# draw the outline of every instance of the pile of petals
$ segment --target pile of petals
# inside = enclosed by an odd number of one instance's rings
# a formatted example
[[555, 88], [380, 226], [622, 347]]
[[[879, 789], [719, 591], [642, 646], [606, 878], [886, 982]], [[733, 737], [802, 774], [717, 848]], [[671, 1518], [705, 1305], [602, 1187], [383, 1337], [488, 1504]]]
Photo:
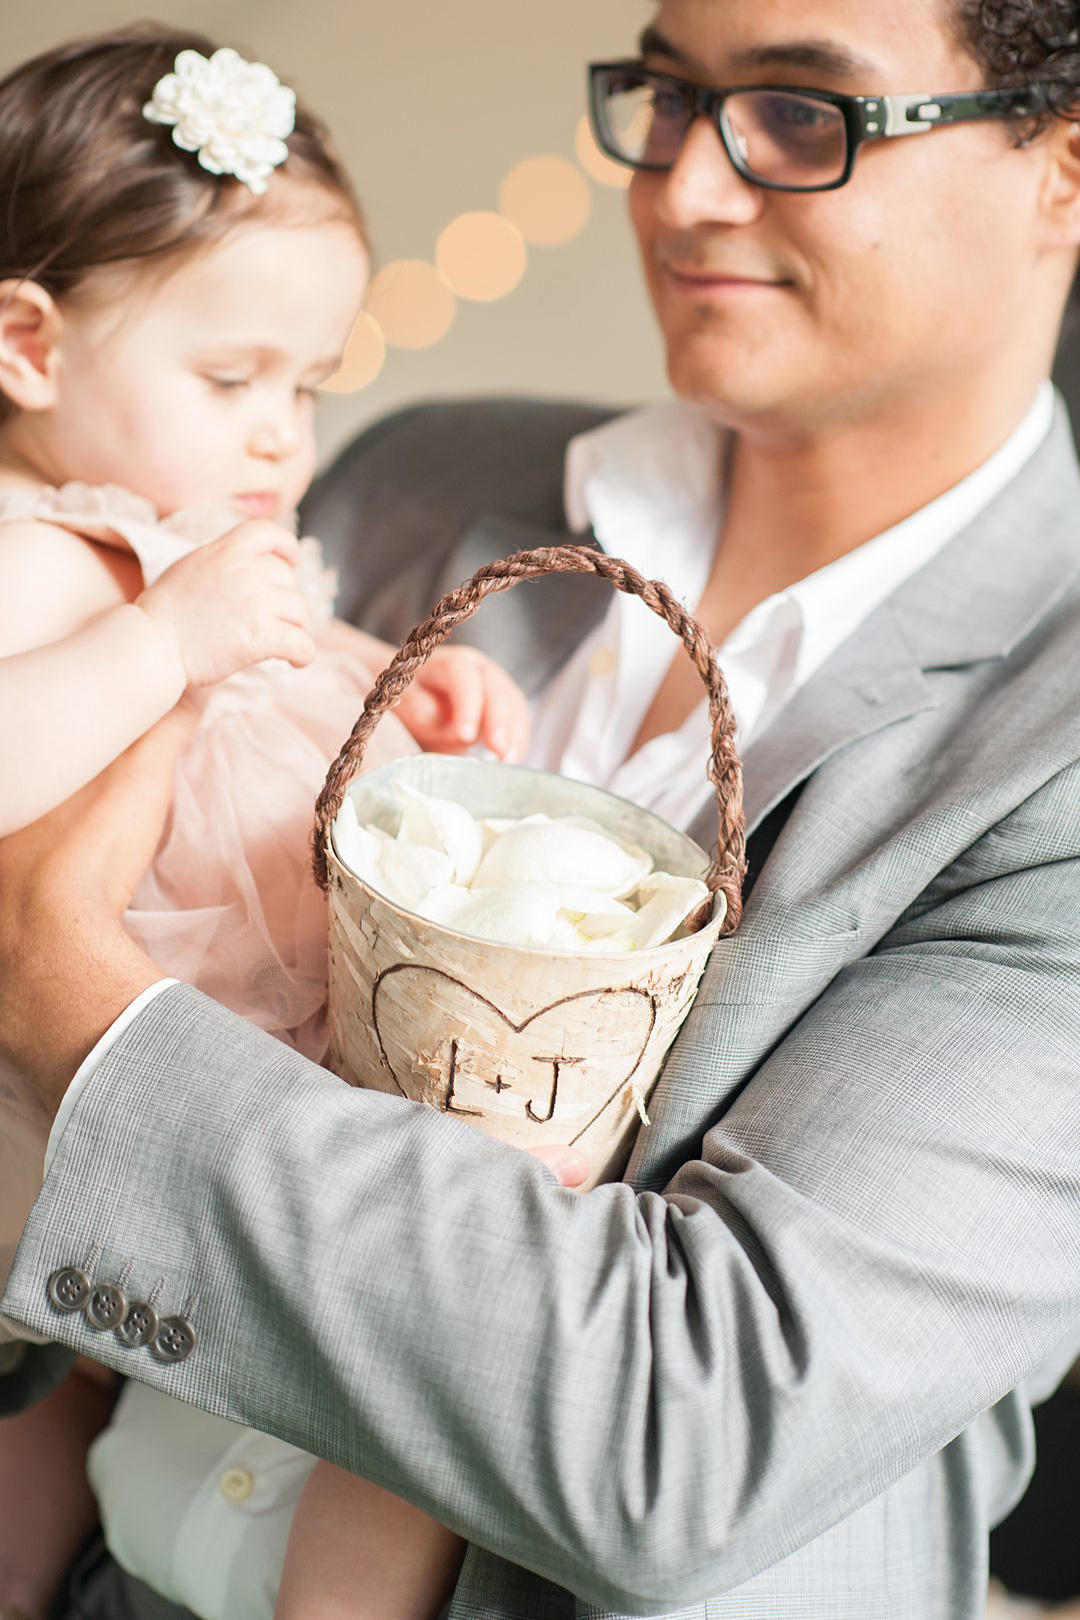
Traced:
[[460, 804], [425, 794], [403, 782], [393, 782], [403, 813], [396, 838], [377, 827], [360, 825], [352, 800], [347, 797], [334, 825], [334, 846], [341, 861], [370, 887], [403, 908], [454, 931], [502, 943], [565, 952], [628, 952], [648, 949], [674, 938], [689, 915], [709, 897], [704, 882], [655, 870], [649, 854], [621, 842], [596, 822], [584, 817], [532, 815], [520, 820], [477, 820]]

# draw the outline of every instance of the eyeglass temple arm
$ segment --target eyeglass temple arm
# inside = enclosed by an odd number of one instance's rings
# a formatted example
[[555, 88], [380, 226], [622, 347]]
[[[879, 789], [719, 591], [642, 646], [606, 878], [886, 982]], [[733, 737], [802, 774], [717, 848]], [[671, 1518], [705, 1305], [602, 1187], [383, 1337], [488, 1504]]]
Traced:
[[940, 125], [955, 124], [997, 117], [1008, 112], [1016, 115], [1035, 114], [1039, 109], [1038, 97], [1029, 89], [999, 90], [934, 96], [931, 92], [858, 99], [865, 135], [893, 138], [926, 132]]

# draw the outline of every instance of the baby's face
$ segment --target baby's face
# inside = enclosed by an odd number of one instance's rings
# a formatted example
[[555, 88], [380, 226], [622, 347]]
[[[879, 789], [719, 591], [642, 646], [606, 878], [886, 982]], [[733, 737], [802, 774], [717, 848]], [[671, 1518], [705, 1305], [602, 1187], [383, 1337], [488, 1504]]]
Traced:
[[57, 404], [38, 428], [47, 435], [49, 465], [63, 480], [122, 484], [151, 501], [163, 516], [193, 502], [228, 502], [240, 517], [272, 518], [294, 507], [310, 483], [315, 461], [313, 390], [336, 370], [366, 287], [369, 259], [353, 225], [331, 220], [309, 225], [255, 224], [240, 227], [223, 242], [184, 262], [165, 279], [135, 282], [123, 304], [98, 300], [64, 312], [59, 349], [60, 381]]

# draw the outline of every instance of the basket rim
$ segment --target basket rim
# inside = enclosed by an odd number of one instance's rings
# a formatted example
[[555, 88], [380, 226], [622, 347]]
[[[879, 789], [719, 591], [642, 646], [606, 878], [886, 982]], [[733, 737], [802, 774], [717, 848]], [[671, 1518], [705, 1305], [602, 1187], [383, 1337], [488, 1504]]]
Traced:
[[[666, 953], [677, 954], [694, 941], [702, 942], [722, 926], [727, 914], [727, 899], [721, 889], [713, 892], [713, 913], [706, 924], [695, 933], [638, 951], [604, 951], [574, 952], [542, 946], [513, 944], [458, 930], [424, 917], [395, 901], [357, 875], [338, 854], [333, 842], [332, 822], [327, 829], [326, 846], [327, 860], [348, 880], [397, 914], [437, 932], [448, 939], [484, 945], [542, 960], [554, 958], [581, 959], [591, 963], [614, 962], [621, 964], [662, 962]], [[700, 855], [703, 866], [709, 868], [709, 856], [688, 834], [666, 822], [663, 818], [606, 789], [552, 772], [528, 766], [456, 756], [424, 753], [404, 756], [353, 779], [346, 791], [346, 799], [361, 782], [382, 776], [388, 778], [404, 765], [419, 759], [452, 760], [455, 766], [497, 767], [500, 772], [510, 771], [577, 785], [627, 806], [637, 814], [652, 819]]]
[[[569, 785], [609, 800], [630, 810], [636, 816], [652, 822], [699, 857], [706, 872], [711, 864], [710, 853], [684, 830], [675, 826], [657, 813], [606, 787], [538, 767], [466, 755], [456, 755], [422, 751], [414, 754], [406, 754], [353, 778], [345, 789], [345, 799], [365, 783], [387, 779], [421, 761], [436, 761], [453, 767], [515, 774]], [[332, 841], [333, 821], [329, 828]]]

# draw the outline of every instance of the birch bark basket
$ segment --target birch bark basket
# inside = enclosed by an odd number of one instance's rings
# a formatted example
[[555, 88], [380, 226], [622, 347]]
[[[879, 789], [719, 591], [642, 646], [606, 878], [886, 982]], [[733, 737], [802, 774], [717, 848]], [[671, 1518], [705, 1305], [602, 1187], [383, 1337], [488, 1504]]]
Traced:
[[[740, 767], [734, 744], [735, 720], [709, 637], [664, 585], [588, 547], [557, 547], [525, 552], [489, 565], [439, 602], [376, 682], [355, 729], [329, 773], [315, 810], [314, 871], [329, 898], [329, 1067], [350, 1082], [427, 1103], [516, 1147], [571, 1143], [587, 1155], [593, 1169], [586, 1188], [621, 1174], [667, 1052], [689, 1010], [711, 950], [738, 925], [746, 854]], [[713, 857], [658, 817], [602, 790], [553, 774], [479, 760], [438, 755], [411, 756], [360, 776], [369, 735], [437, 645], [491, 593], [552, 571], [594, 573], [641, 599], [671, 625], [698, 669], [709, 696], [713, 743], [706, 769], [716, 791], [719, 834]], [[331, 828], [348, 793], [360, 821], [396, 835], [401, 812], [392, 784], [397, 777], [426, 793], [461, 803], [476, 817], [589, 816], [623, 842], [647, 850], [658, 869], [705, 880], [711, 898], [690, 921], [684, 937], [638, 952], [572, 954], [485, 941], [428, 921], [395, 904], [355, 876], [336, 856]]]

